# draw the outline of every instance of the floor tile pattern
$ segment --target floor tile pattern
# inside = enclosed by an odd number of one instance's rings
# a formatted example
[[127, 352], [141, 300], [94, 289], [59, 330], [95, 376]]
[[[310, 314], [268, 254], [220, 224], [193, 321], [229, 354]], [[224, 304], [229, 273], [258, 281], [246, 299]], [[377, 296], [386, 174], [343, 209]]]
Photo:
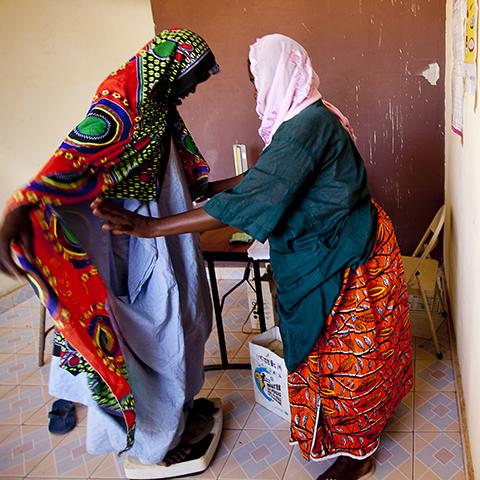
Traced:
[[[44, 367], [38, 368], [37, 360], [39, 304], [28, 286], [0, 299], [0, 479], [66, 479], [75, 480], [98, 479], [109, 480], [126, 478], [122, 463], [114, 454], [97, 456], [89, 454], [86, 449], [86, 407], [77, 406], [78, 426], [66, 436], [55, 436], [47, 433], [48, 413], [52, 400], [47, 389], [50, 364], [51, 334], [47, 341]], [[461, 480], [465, 478], [463, 454], [448, 328], [445, 323], [438, 329], [444, 356], [442, 360], [437, 360], [431, 340], [414, 339], [415, 365], [415, 389], [402, 402], [386, 430], [380, 446], [375, 455], [377, 468], [375, 478], [379, 480]], [[333, 461], [305, 462], [296, 447], [289, 445], [289, 423], [255, 403], [250, 370], [246, 370], [206, 371], [204, 386], [199, 395], [222, 398], [224, 413], [224, 429], [219, 448], [209, 468], [194, 479], [219, 479], [306, 480], [315, 479], [330, 466]], [[243, 284], [224, 301], [224, 328], [230, 361], [245, 362], [249, 357], [248, 344], [253, 335], [249, 315], [252, 308], [247, 299], [247, 285]], [[221, 361], [215, 326], [206, 348], [205, 364], [214, 364]], [[219, 280], [220, 291], [224, 293], [233, 287], [239, 280]]]

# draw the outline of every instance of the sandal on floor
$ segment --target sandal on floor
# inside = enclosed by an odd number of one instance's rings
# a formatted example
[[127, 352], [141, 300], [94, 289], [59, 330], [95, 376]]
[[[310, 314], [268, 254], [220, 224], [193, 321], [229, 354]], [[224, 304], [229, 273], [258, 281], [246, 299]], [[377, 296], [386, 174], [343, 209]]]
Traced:
[[52, 405], [52, 409], [48, 414], [49, 420], [48, 429], [51, 434], [65, 434], [72, 430], [76, 426], [75, 406], [73, 402], [61, 399], [58, 399]]

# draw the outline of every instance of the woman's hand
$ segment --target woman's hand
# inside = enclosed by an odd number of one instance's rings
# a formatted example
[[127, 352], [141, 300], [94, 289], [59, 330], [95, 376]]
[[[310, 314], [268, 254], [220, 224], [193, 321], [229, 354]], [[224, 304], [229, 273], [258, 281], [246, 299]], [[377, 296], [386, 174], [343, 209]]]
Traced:
[[113, 234], [117, 235], [122, 234], [127, 234], [139, 237], [152, 237], [156, 236], [155, 231], [155, 221], [158, 219], [143, 216], [132, 212], [102, 199], [98, 198], [90, 205], [94, 215], [105, 221], [101, 228], [105, 231], [109, 231]]
[[11, 276], [17, 276], [15, 275], [25, 276], [25, 273], [14, 261], [11, 250], [11, 244], [13, 240], [22, 248], [26, 258], [29, 262], [33, 263], [34, 256], [33, 245], [33, 230], [29, 214], [31, 206], [21, 206], [7, 213], [4, 219], [3, 224], [0, 229], [0, 271]]
[[105, 231], [110, 231], [114, 234], [127, 234], [142, 237], [155, 237], [196, 232], [202, 232], [224, 227], [223, 223], [207, 214], [203, 208], [191, 210], [182, 213], [161, 218], [154, 218], [146, 217], [134, 213], [112, 204], [105, 200], [101, 199], [96, 199], [91, 205], [93, 214], [106, 221], [102, 227]]

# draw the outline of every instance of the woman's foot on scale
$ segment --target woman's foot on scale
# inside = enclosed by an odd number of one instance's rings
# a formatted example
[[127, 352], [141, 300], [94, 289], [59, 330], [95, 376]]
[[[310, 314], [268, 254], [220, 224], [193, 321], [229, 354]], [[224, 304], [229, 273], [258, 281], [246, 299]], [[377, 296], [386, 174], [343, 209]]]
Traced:
[[212, 402], [206, 399], [202, 398], [194, 401], [194, 405], [190, 411], [187, 420], [185, 429], [180, 442], [176, 447], [169, 451], [161, 463], [164, 467], [195, 459], [200, 458], [205, 454], [208, 449], [213, 438], [211, 432], [214, 422], [213, 416], [218, 410]]
[[373, 478], [375, 471], [375, 466], [373, 458], [371, 456], [365, 459], [361, 460], [354, 459], [346, 456], [340, 456], [329, 469], [317, 478], [317, 480], [367, 480]]

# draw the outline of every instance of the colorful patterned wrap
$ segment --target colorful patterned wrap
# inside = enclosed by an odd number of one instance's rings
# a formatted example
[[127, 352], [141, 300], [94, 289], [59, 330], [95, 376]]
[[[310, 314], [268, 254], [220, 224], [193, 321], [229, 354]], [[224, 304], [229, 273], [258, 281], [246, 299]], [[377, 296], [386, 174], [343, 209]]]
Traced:
[[316, 460], [331, 456], [344, 455], [359, 458], [367, 457], [375, 451], [379, 444], [381, 434], [399, 403], [412, 387], [413, 382], [411, 340], [406, 283], [399, 249], [390, 219], [378, 205], [379, 216], [376, 245], [368, 262], [358, 268], [345, 270], [342, 288], [332, 311], [326, 322], [326, 327], [311, 353], [289, 377], [289, 392], [292, 419], [291, 428], [291, 442], [297, 442], [305, 459]]
[[162, 153], [166, 135], [171, 133], [179, 153], [193, 199], [201, 196], [208, 183], [208, 167], [173, 104], [171, 97], [173, 82], [187, 73], [211, 52], [205, 41], [195, 33], [180, 28], [163, 31], [126, 63], [107, 77], [100, 85], [85, 119], [73, 129], [48, 162], [31, 182], [12, 197], [6, 209], [12, 210], [22, 205], [33, 205], [30, 215], [34, 232], [35, 263], [28, 262], [19, 246], [12, 246], [19, 263], [54, 320], [56, 329], [55, 346], [60, 353], [62, 367], [74, 373], [86, 372], [93, 398], [103, 410], [125, 425], [127, 450], [134, 444], [135, 402], [128, 382], [124, 359], [106, 306], [107, 290], [95, 267], [80, 245], [55, 212], [57, 206], [87, 202], [100, 195], [112, 198], [132, 198], [146, 201], [158, 198], [162, 175], [167, 160]]

